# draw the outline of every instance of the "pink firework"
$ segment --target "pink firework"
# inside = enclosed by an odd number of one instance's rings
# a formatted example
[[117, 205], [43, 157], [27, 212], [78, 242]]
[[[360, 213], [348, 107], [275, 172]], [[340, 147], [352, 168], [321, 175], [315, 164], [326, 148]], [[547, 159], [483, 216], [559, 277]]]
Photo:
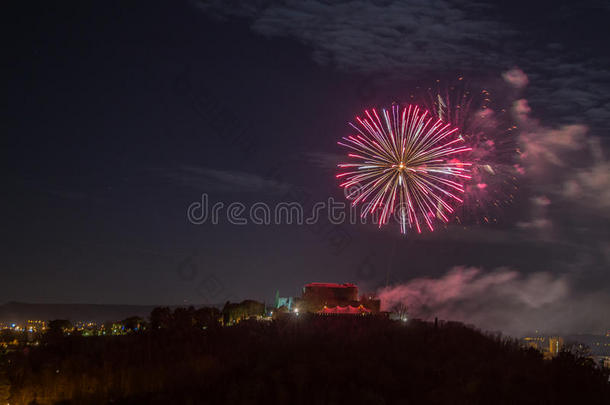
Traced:
[[340, 186], [352, 191], [348, 195], [353, 205], [365, 203], [362, 216], [377, 214], [379, 227], [388, 222], [390, 216], [394, 215], [400, 224], [402, 234], [414, 226], [419, 234], [424, 223], [433, 232], [433, 220], [438, 219], [448, 223], [448, 214], [453, 213], [452, 204], [463, 203], [461, 196], [464, 192], [463, 180], [470, 179], [469, 173], [471, 164], [458, 159], [456, 155], [473, 149], [464, 145], [464, 140], [459, 134], [459, 129], [432, 116], [429, 112], [414, 105], [409, 105], [401, 109], [398, 105], [393, 105], [390, 110], [382, 109], [380, 116], [375, 109], [365, 111], [365, 118], [355, 117], [358, 125], [350, 124], [358, 133], [343, 138], [338, 144], [350, 149], [349, 157], [357, 160], [352, 163], [344, 163], [337, 165], [345, 171], [336, 176], [345, 180]]

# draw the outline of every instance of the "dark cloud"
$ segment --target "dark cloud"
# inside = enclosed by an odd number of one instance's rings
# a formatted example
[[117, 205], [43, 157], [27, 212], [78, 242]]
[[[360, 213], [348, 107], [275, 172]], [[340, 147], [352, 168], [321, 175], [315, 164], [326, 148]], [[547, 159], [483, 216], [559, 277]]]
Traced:
[[607, 129], [610, 116], [610, 72], [606, 68], [608, 60], [601, 57], [589, 57], [599, 42], [598, 34], [582, 32], [580, 38], [566, 37], [564, 26], [572, 23], [572, 14], [609, 15], [607, 5], [599, 2], [586, 2], [574, 6], [575, 10], [565, 10], [565, 7], [545, 11], [545, 16], [536, 16], [537, 24], [526, 24], [520, 4], [491, 5], [473, 1], [455, 2], [446, 0], [380, 1], [349, 0], [336, 2], [287, 0], [280, 2], [263, 1], [228, 4], [222, 1], [210, 1], [198, 4], [205, 12], [222, 17], [236, 16], [249, 19], [255, 32], [268, 37], [290, 37], [310, 47], [313, 59], [320, 64], [333, 66], [339, 69], [367, 73], [379, 73], [391, 79], [413, 79], [424, 73], [464, 72], [475, 74], [503, 71], [516, 64], [529, 73], [535, 84], [529, 90], [531, 103], [544, 106], [560, 122], [578, 121], [587, 118], [595, 128]]
[[255, 174], [237, 171], [223, 170], [189, 166], [179, 167], [180, 168], [159, 170], [163, 177], [172, 181], [181, 186], [192, 188], [202, 192], [213, 192], [211, 191], [239, 193], [266, 192], [276, 193], [285, 191], [289, 189], [289, 185]]
[[509, 28], [499, 21], [480, 17], [483, 6], [473, 2], [466, 2], [458, 6], [448, 1], [437, 1], [420, 0], [407, 2], [397, 1], [379, 1], [373, 2], [356, 0], [335, 2], [313, 1], [289, 1], [278, 3], [259, 3], [258, 7], [228, 7], [220, 3], [209, 2], [204, 9], [217, 14], [246, 16], [252, 19], [252, 30], [266, 36], [288, 36], [296, 39], [312, 47], [314, 60], [322, 64], [328, 64], [344, 69], [368, 72], [393, 72], [397, 75], [409, 74], [407, 69], [429, 69], [437, 71], [453, 67], [447, 64], [460, 59], [464, 63], [461, 68], [476, 68], [495, 63], [498, 58], [497, 52], [486, 52], [486, 50], [497, 49], [501, 39], [514, 34]]
[[308, 152], [305, 157], [307, 162], [312, 165], [319, 168], [329, 170], [336, 170], [339, 163], [345, 160], [345, 156], [337, 153], [317, 152]]

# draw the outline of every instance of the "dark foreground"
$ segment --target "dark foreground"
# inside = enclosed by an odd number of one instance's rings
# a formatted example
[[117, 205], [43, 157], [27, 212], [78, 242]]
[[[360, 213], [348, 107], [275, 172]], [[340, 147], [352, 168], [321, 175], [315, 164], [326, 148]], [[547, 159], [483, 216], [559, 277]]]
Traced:
[[14, 353], [4, 356], [0, 392], [12, 404], [293, 404], [560, 404], [567, 403], [610, 404], [610, 388], [607, 371], [596, 368], [591, 361], [566, 352], [546, 362], [537, 351], [521, 349], [514, 341], [484, 335], [472, 329], [456, 324], [400, 323], [381, 318], [301, 318], [288, 319], [271, 322], [243, 322], [236, 326], [223, 328], [213, 324], [203, 330], [199, 327], [175, 324], [158, 330], [111, 337], [70, 337], [51, 339], [41, 346], [26, 353]]

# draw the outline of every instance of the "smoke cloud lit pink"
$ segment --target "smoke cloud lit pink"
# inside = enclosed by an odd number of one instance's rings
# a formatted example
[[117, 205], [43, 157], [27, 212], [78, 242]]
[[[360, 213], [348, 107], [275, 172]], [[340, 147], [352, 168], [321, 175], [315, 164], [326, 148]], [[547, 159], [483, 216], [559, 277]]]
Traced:
[[531, 110], [526, 99], [516, 100], [513, 106], [513, 113], [520, 127], [520, 132], [519, 141], [522, 154], [521, 159], [526, 162], [530, 168], [538, 170], [543, 169], [546, 165], [551, 164], [555, 166], [565, 166], [564, 154], [570, 152], [580, 150], [586, 145], [585, 140], [585, 136], [588, 130], [586, 126], [578, 124], [572, 125], [565, 125], [556, 129], [543, 126], [538, 120], [530, 117]]
[[529, 80], [526, 74], [520, 69], [515, 68], [510, 70], [503, 73], [502, 76], [506, 82], [507, 82], [517, 89], [525, 88], [528, 84]]
[[455, 267], [439, 278], [418, 278], [401, 285], [380, 289], [379, 294], [384, 310], [390, 310], [397, 304], [407, 305], [409, 316], [429, 320], [437, 317], [441, 319], [456, 320], [474, 324], [486, 330], [501, 330], [513, 334], [525, 333], [532, 328], [541, 329], [545, 326], [550, 327], [548, 313], [556, 314], [556, 304], [560, 303], [568, 297], [570, 289], [566, 278], [555, 276], [546, 272], [540, 272], [524, 275], [514, 270], [502, 268], [489, 272], [473, 267]]
[[[610, 163], [604, 159], [602, 148], [596, 138], [587, 136], [588, 126], [581, 124], [562, 125], [555, 127], [547, 127], [531, 116], [532, 110], [526, 99], [520, 99], [513, 102], [512, 113], [518, 125], [521, 165], [517, 165], [519, 171], [525, 173], [539, 184], [548, 184], [558, 198], [589, 206], [607, 217], [610, 216]], [[523, 71], [514, 69], [504, 73], [503, 77], [506, 82], [516, 87], [524, 87], [528, 82], [527, 76]], [[547, 226], [551, 223], [545, 218], [536, 218], [528, 223]], [[580, 163], [580, 167], [573, 167], [576, 162]]]

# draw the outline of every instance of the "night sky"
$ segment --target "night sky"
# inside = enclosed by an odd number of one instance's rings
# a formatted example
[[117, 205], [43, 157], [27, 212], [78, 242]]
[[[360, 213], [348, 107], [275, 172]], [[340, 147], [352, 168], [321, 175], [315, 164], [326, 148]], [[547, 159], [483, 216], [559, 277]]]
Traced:
[[[610, 117], [610, 52], [608, 48], [610, 9], [607, 2], [513, 1], [503, 5], [450, 1], [302, 1], [260, 2], [77, 2], [12, 4], [3, 14], [7, 44], [3, 50], [3, 149], [4, 155], [1, 301], [53, 303], [206, 304], [250, 298], [271, 302], [277, 289], [281, 295], [297, 295], [305, 282], [356, 282], [362, 290], [375, 291], [387, 285], [386, 296], [416, 289], [424, 306], [445, 315], [508, 331], [539, 327], [580, 333], [610, 330], [610, 164], [608, 160]], [[346, 123], [367, 107], [408, 101], [415, 89], [464, 76], [471, 87], [489, 89], [498, 109], [505, 108], [519, 127], [512, 135], [514, 163], [522, 169], [512, 203], [493, 214], [498, 222], [454, 224], [430, 234], [401, 236], [395, 223], [379, 229], [374, 225], [235, 225], [227, 223], [194, 225], [187, 220], [186, 209], [206, 192], [212, 204], [298, 201], [306, 207], [329, 198], [345, 201], [334, 174], [342, 151], [335, 142], [350, 133]], [[523, 73], [529, 84], [508, 80], [507, 71]]]

